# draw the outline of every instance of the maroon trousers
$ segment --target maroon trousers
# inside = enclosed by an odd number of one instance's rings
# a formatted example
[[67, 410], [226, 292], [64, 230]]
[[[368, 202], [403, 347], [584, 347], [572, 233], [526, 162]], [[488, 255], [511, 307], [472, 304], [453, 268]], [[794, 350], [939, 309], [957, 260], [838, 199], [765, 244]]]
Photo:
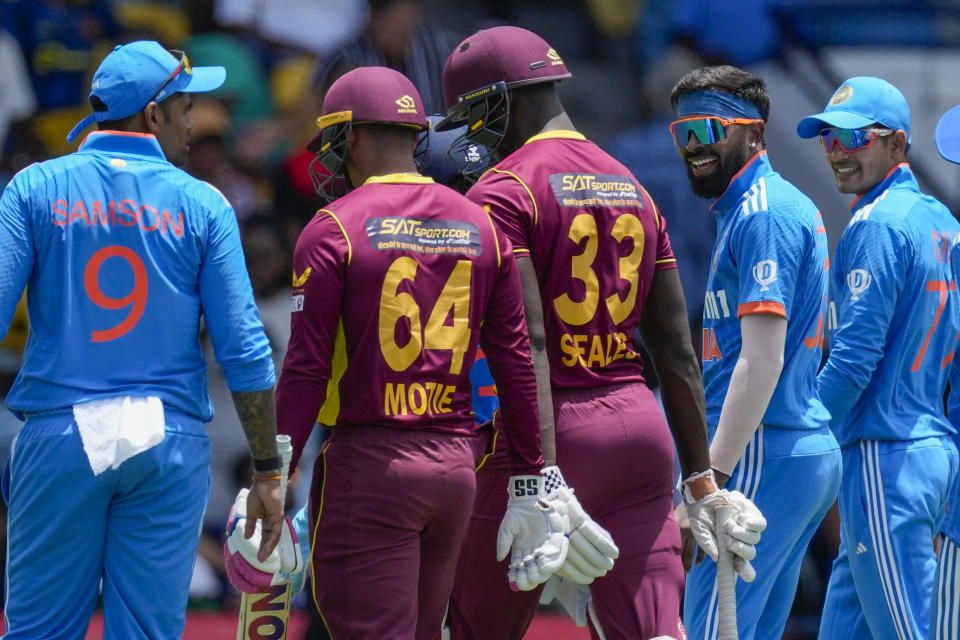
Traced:
[[458, 554], [468, 525], [475, 489], [475, 460], [472, 437], [374, 427], [352, 427], [335, 429], [315, 462], [310, 504], [313, 591], [316, 603], [333, 639], [340, 640], [432, 640], [439, 634], [453, 579]]
[[[653, 394], [643, 384], [627, 384], [588, 390], [554, 391], [558, 466], [588, 513], [612, 535], [621, 553], [611, 573], [591, 583], [591, 593], [606, 640], [647, 638], [659, 635], [682, 637], [679, 611], [684, 581], [680, 552], [680, 533], [673, 516], [673, 446], [670, 432]], [[498, 437], [498, 450], [478, 472], [477, 494], [469, 530], [458, 563], [448, 620], [453, 640], [520, 640], [528, 627], [536, 610], [540, 591], [511, 592], [507, 580], [507, 562], [495, 562], [495, 543], [497, 531], [506, 507], [508, 470], [502, 436]]]

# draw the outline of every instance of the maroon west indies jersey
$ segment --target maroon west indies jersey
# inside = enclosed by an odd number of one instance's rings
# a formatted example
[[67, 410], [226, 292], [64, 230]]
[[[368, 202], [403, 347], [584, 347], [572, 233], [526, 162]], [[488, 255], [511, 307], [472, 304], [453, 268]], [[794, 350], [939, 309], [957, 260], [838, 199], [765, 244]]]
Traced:
[[466, 196], [484, 207], [511, 241], [516, 257], [530, 256], [540, 285], [552, 385], [556, 388], [589, 388], [643, 379], [641, 358], [636, 350], [635, 334], [656, 269], [677, 267], [662, 218], [652, 200], [629, 170], [580, 134], [572, 131], [553, 131], [535, 136], [483, 175]]
[[290, 339], [277, 391], [278, 432], [292, 435], [295, 465], [315, 422], [341, 429], [360, 424], [468, 435], [474, 431], [469, 374], [480, 341], [498, 385], [511, 462], [517, 473], [536, 473], [542, 465], [535, 381], [516, 262], [505, 239], [482, 208], [429, 178], [404, 173], [369, 178], [366, 183], [317, 213], [304, 229], [295, 248]]

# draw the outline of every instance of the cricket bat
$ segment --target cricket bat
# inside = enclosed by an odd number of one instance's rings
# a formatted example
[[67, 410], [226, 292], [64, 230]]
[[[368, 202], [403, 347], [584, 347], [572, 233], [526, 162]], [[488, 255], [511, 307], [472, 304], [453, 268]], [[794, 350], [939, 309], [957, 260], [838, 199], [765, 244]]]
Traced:
[[[284, 582], [279, 584], [265, 587], [254, 593], [242, 593], [236, 640], [286, 640], [289, 620], [292, 587], [290, 582]], [[281, 504], [285, 504], [285, 499], [288, 480], [288, 469], [292, 455], [292, 445], [289, 435], [277, 435], [277, 447], [282, 460], [281, 478], [280, 482]]]
[[718, 640], [738, 640], [736, 596], [736, 585], [737, 575], [735, 570], [733, 554], [722, 541], [722, 537], [725, 533], [725, 525], [732, 515], [734, 510], [732, 505], [725, 503], [716, 506], [716, 532], [718, 543], [718, 556], [716, 577], [718, 597]]

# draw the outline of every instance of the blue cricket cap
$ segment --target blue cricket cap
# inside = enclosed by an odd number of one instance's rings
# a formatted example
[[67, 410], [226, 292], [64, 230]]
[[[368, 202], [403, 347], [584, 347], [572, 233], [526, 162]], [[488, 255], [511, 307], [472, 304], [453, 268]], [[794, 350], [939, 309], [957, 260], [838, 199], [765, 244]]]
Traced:
[[104, 58], [94, 75], [89, 99], [96, 111], [83, 119], [71, 130], [66, 139], [69, 144], [85, 129], [93, 123], [126, 118], [143, 110], [150, 101], [159, 102], [178, 92], [204, 92], [216, 89], [222, 85], [226, 77], [226, 69], [221, 66], [191, 67], [185, 54], [180, 53], [180, 59], [155, 41], [137, 41], [124, 45], [119, 45]]
[[935, 142], [939, 153], [944, 159], [953, 163], [960, 164], [960, 106], [955, 106], [946, 112], [940, 119], [936, 127], [935, 134]]
[[797, 133], [802, 138], [815, 138], [823, 128], [857, 129], [876, 124], [895, 130], [905, 130], [910, 144], [910, 114], [908, 104], [902, 93], [890, 83], [880, 78], [874, 77], [859, 76], [847, 79], [833, 94], [823, 112], [802, 119], [797, 126]]

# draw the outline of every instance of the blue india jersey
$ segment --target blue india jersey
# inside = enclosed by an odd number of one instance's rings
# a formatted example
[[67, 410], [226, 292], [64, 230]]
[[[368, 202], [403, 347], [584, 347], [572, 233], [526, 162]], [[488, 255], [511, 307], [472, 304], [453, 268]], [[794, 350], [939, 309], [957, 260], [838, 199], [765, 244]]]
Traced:
[[782, 374], [763, 418], [763, 423], [785, 428], [816, 429], [825, 425], [830, 418], [818, 396], [815, 381], [821, 358], [822, 336], [828, 285], [826, 267], [828, 255], [825, 231], [817, 208], [807, 197], [772, 169], [766, 154], [764, 150], [751, 159], [733, 179], [724, 193], [710, 207], [717, 217], [717, 237], [712, 256], [703, 315], [703, 373], [708, 424], [715, 427], [718, 423], [730, 379], [741, 350], [740, 316], [755, 313], [771, 313], [785, 317], [788, 322]]
[[[960, 364], [957, 360], [955, 353], [954, 361], [950, 369], [949, 381], [950, 389], [947, 401], [947, 411], [950, 422], [954, 429], [953, 442], [960, 452], [960, 398]], [[945, 518], [940, 530], [956, 542], [960, 544], [960, 476], [955, 475], [952, 482]]]
[[33, 165], [16, 174], [0, 199], [0, 326], [6, 330], [26, 284], [30, 330], [22, 367], [6, 403], [17, 414], [61, 408], [96, 399], [120, 396], [154, 396], [188, 414], [209, 421], [213, 410], [206, 389], [205, 364], [199, 340], [202, 316], [231, 391], [267, 390], [275, 383], [269, 345], [255, 307], [233, 209], [219, 191], [167, 163], [154, 136], [117, 132], [90, 133], [76, 153]]
[[908, 164], [900, 164], [876, 186], [856, 199], [851, 206], [853, 214], [837, 246], [831, 277], [831, 308], [835, 305], [836, 323], [830, 334], [830, 356], [818, 378], [819, 391], [832, 416], [831, 426], [842, 447], [861, 439], [908, 440], [954, 433], [941, 405], [960, 325], [960, 307], [955, 276], [960, 226], [943, 204], [920, 191]]
[[472, 394], [471, 398], [475, 419], [475, 423], [479, 426], [492, 419], [494, 413], [499, 407], [497, 395], [497, 389], [482, 349], [477, 349], [475, 361], [470, 371], [470, 382], [472, 386]]

